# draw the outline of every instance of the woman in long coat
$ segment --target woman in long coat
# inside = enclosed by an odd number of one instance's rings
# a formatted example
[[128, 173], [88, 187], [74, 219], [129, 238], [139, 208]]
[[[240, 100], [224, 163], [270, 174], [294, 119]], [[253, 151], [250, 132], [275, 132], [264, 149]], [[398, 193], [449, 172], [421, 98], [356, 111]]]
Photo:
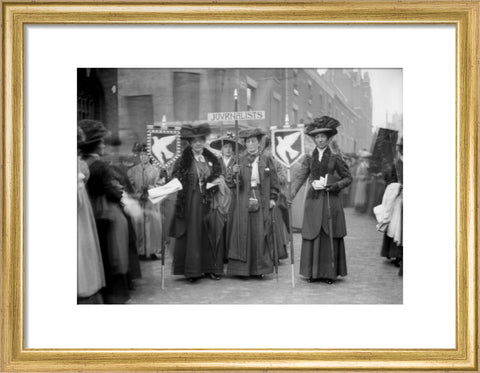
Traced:
[[[247, 151], [239, 160], [239, 165], [235, 165], [235, 171], [239, 172], [240, 190], [233, 214], [232, 231], [230, 243], [228, 268], [227, 273], [231, 275], [262, 277], [273, 272], [273, 241], [271, 221], [271, 212], [278, 197], [279, 187], [278, 180], [272, 159], [260, 153], [260, 142], [265, 133], [260, 128], [241, 131], [239, 136], [245, 139]], [[240, 219], [237, 225], [238, 215]]]
[[[308, 281], [323, 280], [329, 284], [333, 283], [338, 276], [346, 276], [347, 272], [344, 239], [346, 235], [346, 226], [343, 208], [339, 192], [350, 184], [352, 180], [348, 167], [340, 155], [334, 154], [329, 146], [333, 136], [337, 133], [336, 129], [340, 124], [337, 120], [323, 115], [307, 126], [306, 134], [312, 137], [317, 146], [311, 155], [306, 155], [294, 178], [292, 187], [293, 197], [307, 180], [307, 192], [302, 231], [302, 244], [300, 266], [300, 274], [308, 279]], [[332, 223], [332, 229], [330, 233], [327, 195], [329, 200]], [[333, 238], [333, 258], [330, 240], [330, 234]], [[323, 181], [326, 176], [328, 181]]]
[[121, 206], [122, 188], [115, 176], [111, 167], [101, 159], [105, 147], [103, 138], [106, 134], [106, 130], [102, 123], [94, 120], [83, 120], [78, 123], [85, 134], [85, 139], [80, 146], [83, 158], [89, 166], [90, 176], [86, 184], [95, 218], [104, 265], [106, 285], [104, 293], [104, 299], [106, 303], [124, 303], [129, 299], [128, 282], [127, 276], [129, 269], [129, 246], [128, 223]]
[[178, 191], [174, 217], [169, 234], [176, 238], [173, 263], [173, 274], [186, 276], [192, 283], [204, 275], [212, 279], [218, 280], [223, 272], [223, 255], [211, 245], [208, 233], [206, 221], [211, 210], [212, 195], [216, 188], [207, 189], [207, 185], [221, 176], [221, 168], [218, 159], [212, 152], [205, 148], [206, 138], [210, 133], [210, 128], [208, 124], [202, 124], [198, 126], [184, 125], [181, 130], [181, 138], [188, 140], [189, 144], [184, 150], [181, 156], [174, 165], [172, 176], [181, 182], [183, 189]]

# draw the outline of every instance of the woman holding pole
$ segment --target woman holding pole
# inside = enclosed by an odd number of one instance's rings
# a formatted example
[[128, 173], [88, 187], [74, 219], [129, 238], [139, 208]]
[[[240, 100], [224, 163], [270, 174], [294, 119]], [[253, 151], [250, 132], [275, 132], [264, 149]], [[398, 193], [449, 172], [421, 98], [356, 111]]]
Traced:
[[[274, 266], [274, 253], [271, 217], [271, 212], [278, 197], [279, 189], [278, 179], [272, 159], [260, 154], [260, 143], [265, 134], [259, 127], [240, 131], [239, 137], [244, 138], [247, 151], [239, 160], [239, 164], [234, 166], [234, 172], [239, 174], [240, 187], [233, 217], [233, 230], [231, 235], [228, 268], [227, 273], [231, 275], [249, 276], [261, 278], [265, 275], [273, 272]], [[237, 225], [238, 216], [240, 220]]]
[[308, 178], [304, 216], [302, 230], [302, 245], [300, 263], [300, 274], [305, 277], [311, 282], [318, 280], [331, 284], [336, 280], [337, 276], [346, 276], [347, 272], [344, 239], [346, 235], [346, 226], [343, 208], [339, 192], [350, 184], [352, 179], [347, 165], [340, 155], [333, 153], [329, 145], [337, 131], [337, 127], [341, 124], [335, 119], [327, 116], [316, 119], [306, 127], [306, 134], [312, 138], [316, 147], [311, 155], [306, 155], [294, 177], [292, 185], [292, 199]]

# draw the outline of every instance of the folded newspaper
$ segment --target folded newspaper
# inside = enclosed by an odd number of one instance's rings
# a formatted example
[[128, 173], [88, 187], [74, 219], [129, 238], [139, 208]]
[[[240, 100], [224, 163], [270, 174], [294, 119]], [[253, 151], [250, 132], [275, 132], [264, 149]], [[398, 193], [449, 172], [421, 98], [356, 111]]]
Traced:
[[183, 189], [182, 185], [178, 179], [174, 177], [171, 181], [164, 185], [148, 190], [149, 200], [154, 204], [159, 203], [169, 195]]

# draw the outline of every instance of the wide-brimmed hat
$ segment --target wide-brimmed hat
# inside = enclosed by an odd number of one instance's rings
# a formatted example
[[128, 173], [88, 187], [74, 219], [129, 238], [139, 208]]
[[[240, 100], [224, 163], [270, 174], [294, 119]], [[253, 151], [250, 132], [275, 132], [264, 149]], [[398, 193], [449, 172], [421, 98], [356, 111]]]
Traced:
[[330, 136], [337, 134], [337, 130], [336, 128], [340, 126], [340, 122], [333, 118], [327, 116], [323, 116], [319, 118], [315, 118], [313, 122], [307, 125], [305, 132], [308, 135], [312, 137], [319, 133], [324, 133]]
[[210, 147], [217, 150], [221, 150], [222, 146], [226, 144], [231, 144], [232, 147], [235, 152], [236, 143], [237, 145], [238, 143], [238, 150], [241, 151], [245, 148], [244, 147], [240, 142], [236, 141], [232, 133], [227, 133], [227, 135], [221, 137], [215, 140], [210, 143]]
[[194, 125], [186, 124], [182, 126], [180, 133], [180, 137], [183, 139], [190, 139], [198, 137], [205, 137], [209, 136], [211, 132], [210, 126], [208, 123], [204, 123], [199, 125]]
[[84, 132], [85, 138], [81, 144], [82, 146], [95, 143], [100, 141], [106, 136], [107, 132], [105, 127], [102, 122], [94, 120], [87, 119], [83, 119], [78, 123], [78, 127]]
[[244, 129], [239, 132], [239, 138], [247, 139], [252, 137], [256, 137], [260, 138], [266, 135], [265, 131], [262, 129], [257, 127], [255, 128], [250, 128]]

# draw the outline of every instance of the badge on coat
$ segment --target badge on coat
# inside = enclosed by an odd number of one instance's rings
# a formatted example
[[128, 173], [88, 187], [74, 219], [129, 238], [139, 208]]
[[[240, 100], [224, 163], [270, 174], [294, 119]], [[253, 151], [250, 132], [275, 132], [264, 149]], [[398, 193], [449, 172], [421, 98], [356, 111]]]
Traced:
[[289, 168], [299, 161], [304, 154], [304, 144], [303, 127], [294, 127], [296, 128], [286, 127], [281, 128], [271, 127], [272, 155], [283, 165]]
[[181, 148], [180, 129], [169, 129], [153, 126], [147, 126], [147, 145], [150, 157], [155, 165], [162, 168], [166, 168], [173, 164], [177, 158], [181, 155]]

